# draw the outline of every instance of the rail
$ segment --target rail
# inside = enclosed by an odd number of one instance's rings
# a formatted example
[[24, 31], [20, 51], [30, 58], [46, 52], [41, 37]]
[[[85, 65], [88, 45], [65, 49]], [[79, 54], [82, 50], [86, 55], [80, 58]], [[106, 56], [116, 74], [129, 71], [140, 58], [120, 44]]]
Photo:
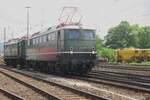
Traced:
[[129, 75], [121, 73], [114, 73], [102, 71], [103, 72], [99, 71], [94, 71], [89, 74], [87, 75], [84, 75], [84, 77], [79, 77], [81, 78], [77, 77], [80, 79], [93, 82], [96, 83], [102, 83], [106, 84], [113, 85], [121, 87], [129, 88], [131, 89], [138, 90], [146, 92], [149, 92], [150, 94], [150, 79], [149, 77], [139, 76], [139, 77], [135, 75], [134, 76], [130, 76], [130, 73]]
[[107, 99], [97, 95], [93, 94], [89, 92], [80, 90], [72, 87], [61, 84], [50, 80], [46, 80], [45, 78], [39, 77], [37, 76], [39, 75], [35, 75], [31, 72], [27, 72], [26, 70], [26, 72], [22, 70], [13, 69], [6, 67], [1, 67], [6, 69], [14, 72], [28, 77], [32, 77], [34, 79], [45, 82], [46, 83], [52, 84], [63, 88], [64, 89], [71, 91], [76, 94], [86, 97], [93, 100], [107, 100]]
[[48, 98], [48, 99], [59, 100], [61, 100], [59, 98], [45, 91], [44, 91], [41, 89], [37, 87], [32, 84], [25, 82], [11, 75], [10, 75], [7, 73], [3, 71], [0, 71], [0, 73], [1, 73], [7, 76], [8, 77], [9, 77], [14, 80], [30, 88], [35, 91]]
[[24, 98], [20, 96], [9, 91], [2, 88], [0, 88], [0, 92], [1, 92], [8, 97], [14, 100], [26, 100]]
[[150, 71], [150, 65], [135, 65], [121, 64], [100, 64], [94, 68], [102, 68], [100, 67], [105, 68], [118, 69], [130, 70], [143, 71]]

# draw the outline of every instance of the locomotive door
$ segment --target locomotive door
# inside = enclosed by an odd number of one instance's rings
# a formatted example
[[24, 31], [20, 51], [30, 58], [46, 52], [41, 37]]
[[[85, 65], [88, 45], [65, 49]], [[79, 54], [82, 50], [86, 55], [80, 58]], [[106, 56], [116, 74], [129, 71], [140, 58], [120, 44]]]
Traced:
[[57, 34], [57, 51], [60, 52], [61, 42], [61, 38], [60, 31], [58, 31]]

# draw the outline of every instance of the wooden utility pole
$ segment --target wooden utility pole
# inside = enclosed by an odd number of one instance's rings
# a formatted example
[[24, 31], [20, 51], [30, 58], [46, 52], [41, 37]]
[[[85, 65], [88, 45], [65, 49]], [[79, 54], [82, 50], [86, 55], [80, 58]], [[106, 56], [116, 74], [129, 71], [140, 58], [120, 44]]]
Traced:
[[5, 48], [6, 36], [6, 28], [4, 26], [4, 45], [3, 43], [4, 46], [3, 51], [3, 55], [5, 55]]
[[29, 36], [29, 30], [30, 32], [29, 27], [30, 27], [29, 24], [30, 24], [29, 21], [29, 9], [32, 8], [28, 6], [24, 8], [28, 9], [27, 10], [27, 40]]
[[6, 28], [4, 28], [4, 44], [6, 41]]

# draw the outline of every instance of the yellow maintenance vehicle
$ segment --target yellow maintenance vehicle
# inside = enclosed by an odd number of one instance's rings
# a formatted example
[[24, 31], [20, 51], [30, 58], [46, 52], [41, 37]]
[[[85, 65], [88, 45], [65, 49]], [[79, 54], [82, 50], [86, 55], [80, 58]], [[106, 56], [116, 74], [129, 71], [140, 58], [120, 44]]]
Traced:
[[115, 52], [115, 57], [116, 61], [121, 62], [134, 62], [132, 61], [140, 62], [150, 60], [150, 49], [144, 49], [130, 48], [124, 48], [122, 49], [117, 49]]

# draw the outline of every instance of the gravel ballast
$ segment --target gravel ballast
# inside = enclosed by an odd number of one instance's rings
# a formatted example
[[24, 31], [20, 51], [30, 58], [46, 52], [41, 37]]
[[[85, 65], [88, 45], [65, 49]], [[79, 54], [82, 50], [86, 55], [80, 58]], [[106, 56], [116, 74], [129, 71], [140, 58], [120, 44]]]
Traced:
[[18, 74], [14, 72], [3, 69], [0, 69], [1, 70], [2, 70], [10, 74], [11, 75], [12, 75], [18, 78], [23, 81], [30, 83], [40, 88], [41, 89], [50, 93], [53, 95], [54, 95], [62, 99], [63, 100], [67, 100], [65, 99], [70, 100], [75, 100], [82, 99], [80, 100], [84, 100], [88, 99], [83, 96], [80, 96], [71, 92], [72, 91], [65, 90], [59, 87], [46, 83], [42, 81], [37, 80], [29, 77], [23, 76], [25, 75]]
[[[4, 75], [0, 73], [0, 77], [1, 79], [0, 83], [0, 87], [9, 91], [22, 97], [26, 99], [27, 100], [40, 100], [38, 99], [42, 100], [46, 100], [48, 99], [44, 97], [38, 93], [27, 87], [19, 83]], [[0, 99], [1, 100], [6, 100], [4, 99]]]
[[0, 100], [13, 100], [9, 98], [2, 93], [0, 93]]

